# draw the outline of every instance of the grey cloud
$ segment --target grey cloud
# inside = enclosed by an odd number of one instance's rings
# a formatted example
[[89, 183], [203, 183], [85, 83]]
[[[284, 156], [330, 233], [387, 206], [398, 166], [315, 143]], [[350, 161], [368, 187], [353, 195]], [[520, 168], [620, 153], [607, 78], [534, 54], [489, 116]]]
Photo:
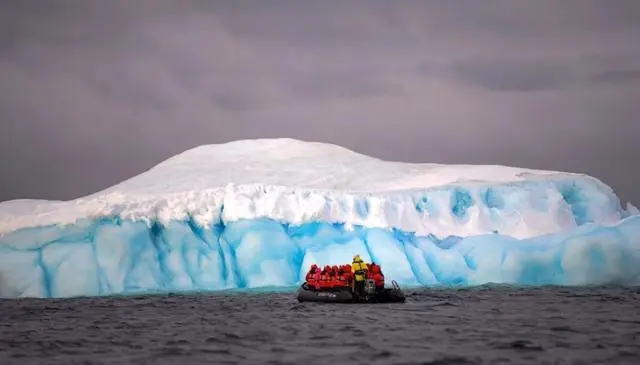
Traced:
[[295, 94], [302, 98], [309, 99], [353, 98], [357, 98], [370, 97], [384, 95], [390, 95], [399, 93], [398, 85], [393, 85], [386, 81], [378, 79], [378, 71], [370, 70], [359, 70], [355, 67], [354, 69], [343, 71], [322, 71], [317, 73], [300, 75], [291, 85], [291, 91]]
[[571, 82], [574, 78], [568, 65], [558, 62], [543, 60], [527, 59], [525, 60], [465, 60], [453, 66], [453, 70], [463, 81], [480, 86], [492, 91], [527, 91], [550, 90], [558, 89]]
[[640, 69], [633, 70], [610, 70], [604, 71], [592, 76], [591, 80], [595, 82], [612, 83], [616, 84], [619, 83], [635, 82], [640, 81]]
[[640, 180], [621, 156], [638, 153], [640, 130], [634, 117], [639, 114], [637, 72], [640, 68], [638, 1], [598, 1], [594, 0], [517, 2], [509, 0], [487, 1], [430, 1], [406, 3], [383, 1], [314, 1], [230, 2], [149, 0], [75, 1], [9, 1], [0, 13], [0, 111], [3, 117], [0, 138], [0, 200], [21, 197], [67, 199], [88, 194], [139, 173], [166, 158], [198, 144], [224, 142], [232, 139], [283, 136], [336, 143], [371, 155], [397, 160], [455, 163], [495, 163], [593, 173], [636, 201], [640, 199], [631, 182]]
[[241, 94], [237, 93], [224, 92], [220, 92], [212, 95], [212, 101], [215, 106], [225, 111], [243, 111], [251, 109], [256, 105], [256, 102]]
[[541, 60], [531, 59], [517, 60], [494, 59], [492, 60], [464, 60], [455, 64], [451, 68], [451, 73], [462, 82], [484, 88], [490, 91], [507, 92], [526, 92], [531, 91], [571, 89], [581, 87], [586, 87], [590, 84], [599, 83], [626, 83], [640, 81], [640, 70], [630, 69], [598, 69], [592, 70], [586, 65], [582, 65], [579, 60], [573, 60], [573, 64], [565, 60]]

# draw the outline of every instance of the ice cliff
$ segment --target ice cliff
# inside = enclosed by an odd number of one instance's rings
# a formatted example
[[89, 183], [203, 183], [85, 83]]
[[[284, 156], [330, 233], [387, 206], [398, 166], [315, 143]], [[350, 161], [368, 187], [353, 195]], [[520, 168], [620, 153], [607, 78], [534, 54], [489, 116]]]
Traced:
[[326, 264], [348, 262], [355, 253], [381, 264], [388, 278], [405, 285], [474, 285], [488, 283], [580, 285], [603, 284], [637, 285], [640, 281], [640, 215], [633, 205], [624, 209], [615, 193], [601, 181], [586, 175], [495, 166], [417, 164], [383, 161], [333, 145], [286, 139], [261, 139], [198, 147], [171, 158], [144, 173], [98, 193], [72, 201], [17, 200], [0, 203], [0, 297], [58, 297], [172, 290], [210, 290], [297, 285], [310, 263]]

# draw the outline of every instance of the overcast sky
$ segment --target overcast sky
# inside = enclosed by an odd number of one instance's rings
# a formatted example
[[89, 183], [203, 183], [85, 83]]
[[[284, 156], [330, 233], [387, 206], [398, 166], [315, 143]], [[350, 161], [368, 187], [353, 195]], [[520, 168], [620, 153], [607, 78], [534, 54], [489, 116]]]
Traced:
[[72, 199], [97, 191], [140, 173], [171, 156], [198, 145], [255, 137], [289, 137], [334, 143], [379, 158], [417, 162], [497, 164], [588, 173], [610, 185], [626, 200], [640, 203], [640, 34], [640, 0], [414, 1], [239, 1], [136, 0], [20, 1], [0, 0], [0, 200], [19, 198]]

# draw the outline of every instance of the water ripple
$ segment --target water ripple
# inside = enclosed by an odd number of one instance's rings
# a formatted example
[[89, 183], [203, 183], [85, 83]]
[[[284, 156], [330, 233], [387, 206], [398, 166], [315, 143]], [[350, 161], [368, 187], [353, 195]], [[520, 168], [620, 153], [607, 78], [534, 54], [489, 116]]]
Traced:
[[246, 295], [182, 295], [88, 298], [49, 300], [36, 299], [0, 300], [0, 364], [38, 363], [45, 364], [95, 363], [124, 364], [302, 364], [536, 364], [540, 363], [559, 364], [640, 364], [640, 293], [637, 289], [603, 288], [550, 288], [483, 288], [477, 289], [416, 291], [405, 304], [357, 305], [331, 305], [296, 302], [293, 293], [269, 293]]

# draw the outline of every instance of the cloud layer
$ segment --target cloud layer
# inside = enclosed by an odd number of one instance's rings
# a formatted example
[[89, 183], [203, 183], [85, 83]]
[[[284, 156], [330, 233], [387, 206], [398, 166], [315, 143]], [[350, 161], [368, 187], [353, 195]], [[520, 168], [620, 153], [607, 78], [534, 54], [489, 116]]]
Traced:
[[640, 154], [640, 102], [640, 4], [636, 1], [597, 1], [593, 0], [517, 2], [511, 1], [430, 1], [417, 3], [312, 1], [230, 2], [144, 0], [116, 1], [34, 1], [6, 2], [0, 15], [0, 108], [2, 112], [0, 201], [15, 198], [69, 199], [92, 193], [139, 173], [170, 156], [200, 144], [222, 142], [239, 138], [290, 137], [336, 143], [380, 158], [418, 162], [465, 163], [492, 163], [590, 173], [611, 185], [626, 199], [640, 202], [637, 186], [640, 176], [632, 159]]

